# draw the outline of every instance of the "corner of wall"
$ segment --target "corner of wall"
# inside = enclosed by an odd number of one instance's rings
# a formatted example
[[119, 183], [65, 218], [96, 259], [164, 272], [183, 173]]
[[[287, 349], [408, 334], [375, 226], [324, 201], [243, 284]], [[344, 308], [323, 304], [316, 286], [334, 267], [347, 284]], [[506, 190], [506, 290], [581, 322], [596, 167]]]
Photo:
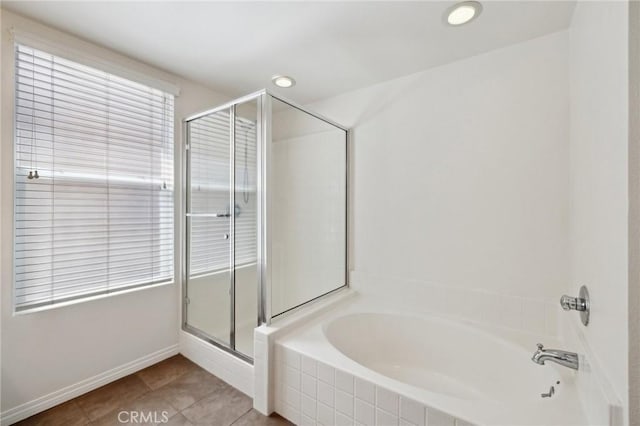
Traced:
[[[633, 229], [629, 214], [633, 214], [633, 187], [638, 187], [633, 178], [635, 164], [630, 164], [629, 125], [628, 75], [629, 71], [629, 0], [610, 2], [579, 1], [574, 12], [570, 33], [570, 90], [571, 110], [570, 114], [571, 232], [571, 291], [576, 293], [579, 285], [586, 285], [591, 293], [592, 307], [591, 322], [587, 328], [577, 325], [565, 329], [565, 338], [569, 341], [577, 341], [591, 367], [589, 383], [578, 380], [585, 387], [581, 391], [584, 407], [593, 411], [594, 395], [599, 392], [611, 401], [619, 400], [621, 414], [611, 414], [610, 418], [628, 425], [629, 347], [629, 301], [630, 284], [634, 279], [633, 258], [635, 249], [630, 239]], [[594, 390], [596, 385], [602, 387], [599, 391]]]
[[617, 394], [610, 380], [606, 377], [600, 361], [590, 344], [588, 339], [585, 335], [583, 326], [575, 315], [563, 315], [560, 319], [560, 327], [563, 341], [567, 348], [578, 353], [580, 366], [575, 377], [575, 381], [580, 401], [587, 419], [590, 425], [601, 425], [620, 426], [624, 425], [623, 403]]
[[629, 297], [628, 301], [629, 319], [629, 424], [640, 424], [640, 1], [629, 1], [629, 8], [629, 141]]

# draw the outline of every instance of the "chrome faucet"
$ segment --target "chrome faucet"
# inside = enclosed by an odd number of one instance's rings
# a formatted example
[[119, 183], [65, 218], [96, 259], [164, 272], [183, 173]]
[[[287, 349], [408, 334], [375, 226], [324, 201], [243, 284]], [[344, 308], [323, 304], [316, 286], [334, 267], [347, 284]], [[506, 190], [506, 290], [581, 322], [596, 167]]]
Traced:
[[537, 350], [532, 357], [532, 361], [543, 366], [547, 360], [548, 360], [572, 369], [578, 370], [579, 365], [578, 356], [576, 353], [555, 349], [544, 349], [543, 344], [537, 343]]

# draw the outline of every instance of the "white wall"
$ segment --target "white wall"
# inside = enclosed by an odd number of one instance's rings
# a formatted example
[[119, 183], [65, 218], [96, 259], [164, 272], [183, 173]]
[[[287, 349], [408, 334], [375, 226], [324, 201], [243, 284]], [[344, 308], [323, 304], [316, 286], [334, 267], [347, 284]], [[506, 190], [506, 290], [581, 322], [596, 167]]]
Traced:
[[629, 82], [630, 86], [629, 109], [630, 123], [629, 146], [629, 196], [630, 206], [629, 213], [630, 235], [629, 245], [630, 249], [629, 282], [629, 395], [629, 424], [640, 424], [640, 2], [629, 2]]
[[611, 383], [618, 397], [627, 407], [628, 379], [627, 301], [628, 295], [628, 98], [629, 93], [628, 78], [628, 1], [602, 2], [579, 1], [575, 10], [570, 31], [571, 136], [570, 140], [571, 176], [571, 292], [576, 294], [580, 285], [587, 285], [592, 299], [592, 320], [588, 327], [576, 326], [577, 332], [583, 334], [595, 365], [602, 369], [604, 377]]
[[353, 129], [353, 279], [354, 284], [364, 292], [379, 292], [386, 300], [401, 299], [403, 304], [414, 303], [417, 309], [440, 309], [509, 326], [554, 334], [558, 298], [565, 289], [569, 278], [568, 259], [569, 138], [568, 61], [568, 33], [560, 32], [312, 104], [311, 108]]
[[[180, 119], [189, 114], [225, 101], [225, 97], [201, 86], [179, 78], [6, 11], [2, 9], [2, 143], [0, 151], [1, 201], [1, 257], [2, 339], [2, 413], [19, 411], [19, 406], [28, 402], [162, 350], [177, 351], [179, 323], [179, 285], [169, 285], [42, 312], [12, 316], [12, 183], [13, 49], [9, 31], [11, 27], [34, 34], [49, 41], [151, 77], [164, 80], [180, 87], [181, 93], [175, 103], [176, 131], [176, 144], [180, 137]], [[180, 252], [176, 248], [176, 260]]]
[[[353, 285], [366, 294], [376, 294], [416, 309], [433, 310], [546, 334], [565, 333], [567, 350], [575, 350], [586, 356], [586, 368], [578, 379], [586, 409], [596, 422], [620, 415], [607, 404], [621, 403], [626, 418], [628, 383], [627, 309], [628, 273], [628, 75], [628, 2], [579, 2], [570, 31], [561, 32], [312, 104], [311, 108], [353, 128]], [[575, 313], [558, 312], [558, 297], [564, 293], [576, 294], [581, 283], [589, 285], [593, 302], [592, 323], [584, 329]], [[574, 324], [567, 330], [558, 326], [566, 320]]]

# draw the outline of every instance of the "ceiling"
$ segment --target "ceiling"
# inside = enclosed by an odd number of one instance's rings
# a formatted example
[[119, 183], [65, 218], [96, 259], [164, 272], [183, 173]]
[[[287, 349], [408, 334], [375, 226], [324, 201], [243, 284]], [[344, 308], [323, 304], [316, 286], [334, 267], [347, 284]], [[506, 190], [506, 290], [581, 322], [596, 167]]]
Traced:
[[231, 96], [241, 95], [265, 87], [272, 87], [271, 76], [278, 74], [292, 75], [297, 81], [296, 87], [277, 91], [302, 104], [332, 96], [561, 30], [569, 26], [575, 1], [484, 1], [482, 14], [474, 21], [458, 28], [444, 25], [444, 11], [455, 2], [430, 1], [414, 2], [177, 2], [66, 2], [62, 1], [28, 2], [2, 1], [3, 7], [197, 82]]

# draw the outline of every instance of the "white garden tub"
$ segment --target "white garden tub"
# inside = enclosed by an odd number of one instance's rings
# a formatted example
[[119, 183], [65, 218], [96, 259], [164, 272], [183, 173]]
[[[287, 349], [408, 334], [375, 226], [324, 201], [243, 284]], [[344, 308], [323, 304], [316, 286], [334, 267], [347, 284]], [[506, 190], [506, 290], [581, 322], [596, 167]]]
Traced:
[[556, 382], [561, 378], [552, 366], [543, 367], [532, 363], [530, 353], [506, 341], [463, 324], [432, 317], [427, 319], [393, 314], [369, 313], [355, 313], [332, 319], [325, 324], [324, 331], [329, 343], [349, 358], [372, 370], [402, 382], [449, 397], [470, 400], [487, 400], [508, 403], [540, 400], [540, 392], [552, 387], [562, 389]]
[[[276, 411], [298, 424], [321, 424], [325, 426], [346, 424], [411, 425], [423, 426], [431, 416], [432, 423], [451, 425], [586, 425], [574, 384], [575, 371], [548, 362], [544, 366], [533, 363], [531, 358], [539, 339], [548, 347], [561, 346], [558, 342], [514, 331], [475, 325], [429, 315], [409, 315], [388, 310], [356, 298], [339, 305], [276, 340], [275, 368]], [[542, 398], [540, 394], [548, 392], [551, 386], [556, 390], [551, 398]]]

